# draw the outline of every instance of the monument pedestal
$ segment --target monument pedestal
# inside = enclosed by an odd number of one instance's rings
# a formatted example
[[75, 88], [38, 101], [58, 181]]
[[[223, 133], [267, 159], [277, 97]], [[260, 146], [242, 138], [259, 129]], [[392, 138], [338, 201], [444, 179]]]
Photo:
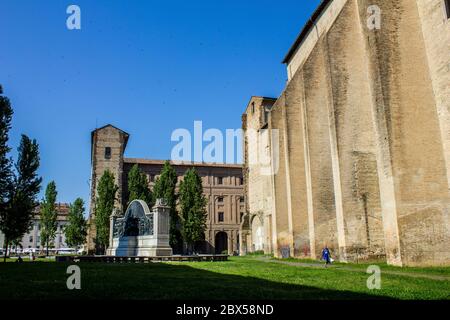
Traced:
[[138, 200], [133, 201], [129, 206], [123, 218], [119, 218], [116, 214], [111, 217], [110, 245], [107, 251], [107, 255], [116, 256], [137, 256], [146, 257], [171, 256], [173, 253], [169, 243], [170, 217], [170, 208], [159, 198], [151, 213], [145, 202]]

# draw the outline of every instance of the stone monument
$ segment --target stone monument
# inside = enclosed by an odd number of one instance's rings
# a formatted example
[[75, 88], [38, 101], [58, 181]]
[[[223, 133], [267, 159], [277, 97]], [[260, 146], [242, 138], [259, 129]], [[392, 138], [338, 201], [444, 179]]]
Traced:
[[112, 214], [110, 220], [110, 236], [109, 247], [107, 251], [107, 255], [114, 256], [136, 256], [147, 257], [168, 256], [172, 256], [172, 249], [169, 243], [170, 217], [170, 209], [163, 199], [157, 199], [156, 203], [151, 212], [146, 203], [141, 200], [135, 200], [131, 202], [123, 216], [117, 211]]

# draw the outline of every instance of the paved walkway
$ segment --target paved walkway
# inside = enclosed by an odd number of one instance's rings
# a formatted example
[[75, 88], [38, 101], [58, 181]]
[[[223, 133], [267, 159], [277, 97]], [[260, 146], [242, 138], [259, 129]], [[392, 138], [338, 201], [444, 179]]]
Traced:
[[[381, 269], [383, 274], [387, 274], [417, 278], [422, 278], [434, 280], [446, 281], [450, 281], [450, 276], [440, 275], [434, 275], [421, 273], [411, 272], [405, 272], [389, 270], [385, 270]], [[324, 269], [324, 264], [320, 263], [315, 263], [295, 262], [279, 260], [272, 259], [269, 257], [257, 257], [256, 260], [266, 262], [282, 264], [292, 266], [302, 267], [319, 268]], [[362, 269], [356, 268], [340, 265], [329, 265], [328, 268], [343, 270], [353, 272], [361, 272], [366, 273], [366, 270]]]

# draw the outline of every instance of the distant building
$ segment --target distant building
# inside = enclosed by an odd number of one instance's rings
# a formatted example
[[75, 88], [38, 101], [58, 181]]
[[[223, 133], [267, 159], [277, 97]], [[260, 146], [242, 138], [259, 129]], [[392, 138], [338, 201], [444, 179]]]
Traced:
[[[31, 227], [28, 233], [25, 234], [22, 239], [20, 247], [11, 247], [12, 251], [19, 250], [25, 250], [34, 249], [36, 252], [45, 250], [46, 248], [41, 245], [40, 230], [40, 212], [41, 208], [40, 206], [35, 209], [35, 215], [31, 223]], [[57, 227], [56, 236], [51, 243], [50, 249], [58, 250], [63, 248], [67, 248], [66, 239], [64, 232], [64, 227], [67, 223], [67, 219], [69, 211], [69, 204], [63, 203], [56, 204], [56, 209], [58, 213], [57, 220]], [[4, 247], [4, 236], [0, 231], [0, 247]]]
[[[187, 170], [194, 167], [202, 178], [204, 194], [208, 202], [207, 207], [207, 228], [205, 234], [205, 241], [198, 243], [196, 247], [198, 252], [209, 253], [221, 253], [225, 251], [231, 254], [239, 251], [239, 233], [241, 222], [245, 212], [245, 200], [243, 190], [244, 186], [242, 172], [242, 165], [232, 164], [210, 164], [206, 163], [176, 164], [172, 163], [180, 181]], [[127, 200], [127, 181], [128, 173], [135, 163], [147, 176], [151, 188], [163, 169], [164, 161], [132, 158], [124, 158], [124, 153], [128, 142], [129, 134], [111, 125], [107, 125], [92, 132], [92, 157], [91, 162], [92, 168], [90, 210], [87, 244], [88, 252], [92, 253], [96, 252], [95, 209], [96, 194], [97, 184], [102, 175], [107, 169], [114, 174], [119, 189], [117, 195], [116, 208], [123, 213], [126, 209]], [[181, 248], [173, 248], [175, 253], [180, 253]]]
[[[244, 216], [244, 221], [241, 227], [242, 241], [242, 253], [247, 252], [263, 251], [267, 254], [272, 253], [273, 243], [272, 227], [274, 218], [273, 211], [273, 194], [272, 175], [263, 173], [270, 165], [270, 156], [266, 153], [270, 150], [268, 133], [267, 129], [270, 110], [276, 101], [274, 98], [262, 97], [252, 97], [243, 116], [244, 144], [244, 176], [245, 186], [244, 191], [246, 199], [246, 211], [248, 214]], [[260, 158], [266, 156], [268, 163]]]

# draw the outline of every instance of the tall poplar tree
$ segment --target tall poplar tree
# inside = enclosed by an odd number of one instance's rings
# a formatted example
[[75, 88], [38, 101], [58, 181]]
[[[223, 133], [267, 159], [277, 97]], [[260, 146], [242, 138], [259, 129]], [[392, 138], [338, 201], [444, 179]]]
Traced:
[[107, 169], [103, 174], [99, 181], [97, 191], [98, 195], [96, 201], [95, 215], [96, 237], [96, 242], [101, 252], [104, 253], [109, 242], [110, 218], [114, 208], [114, 204], [116, 199], [116, 194], [119, 188], [115, 183], [115, 179], [113, 174]]
[[170, 215], [170, 244], [172, 248], [176, 248], [182, 246], [182, 240], [180, 230], [180, 221], [179, 216], [176, 209], [177, 201], [176, 193], [177, 175], [175, 169], [171, 166], [169, 161], [166, 161], [160, 175], [157, 179], [153, 188], [153, 194], [155, 200], [161, 198], [165, 199], [167, 205], [171, 208]]
[[[9, 218], [8, 213], [8, 205], [13, 187], [13, 181], [12, 162], [8, 155], [11, 149], [8, 145], [9, 135], [9, 130], [11, 129], [11, 125], [13, 112], [9, 99], [3, 95], [3, 90], [0, 84], [0, 229], [4, 234], [8, 233], [8, 229], [12, 226], [7, 222]], [[8, 247], [8, 240], [4, 243], [6, 244], [5, 257]]]
[[49, 251], [49, 247], [51, 243], [56, 237], [57, 225], [57, 216], [56, 203], [57, 195], [56, 184], [53, 180], [47, 185], [45, 193], [45, 197], [42, 202], [41, 207], [40, 235], [41, 243], [46, 249], [46, 254], [48, 257]]
[[7, 156], [11, 149], [8, 145], [9, 135], [9, 131], [11, 127], [13, 111], [9, 99], [3, 95], [3, 89], [0, 84], [0, 231], [5, 235], [5, 250], [4, 261], [6, 261], [7, 252], [10, 244], [22, 238], [25, 233], [29, 230], [35, 207], [37, 206], [36, 198], [40, 189], [41, 179], [37, 174], [40, 162], [38, 145], [36, 141], [30, 139], [26, 136], [22, 134], [20, 145], [18, 149], [18, 158], [14, 172], [12, 166], [12, 160]]
[[39, 147], [36, 140], [32, 140], [23, 134], [21, 140], [18, 150], [18, 159], [15, 167], [16, 171], [13, 181], [13, 186], [8, 201], [6, 212], [2, 217], [2, 230], [5, 235], [5, 242], [7, 248], [10, 242], [22, 238], [24, 234], [28, 232], [31, 226], [31, 222], [38, 204], [37, 197], [42, 179], [36, 174], [40, 164], [39, 151]]
[[206, 205], [206, 199], [203, 193], [202, 181], [195, 168], [192, 168], [187, 171], [180, 185], [180, 193], [179, 191], [182, 224], [181, 233], [185, 242], [188, 246], [188, 251], [192, 252], [195, 242], [204, 240], [204, 235], [206, 228], [206, 220], [207, 216]]
[[81, 198], [77, 198], [70, 206], [68, 217], [68, 224], [65, 226], [64, 231], [66, 238], [66, 242], [69, 247], [74, 247], [77, 249], [84, 243], [87, 235], [87, 223], [84, 217], [85, 208], [84, 206], [84, 202]]
[[136, 163], [131, 169], [128, 174], [128, 204], [135, 200], [141, 200], [145, 201], [150, 208], [153, 206], [152, 199], [152, 194], [149, 187], [149, 183], [146, 174], [142, 172]]

